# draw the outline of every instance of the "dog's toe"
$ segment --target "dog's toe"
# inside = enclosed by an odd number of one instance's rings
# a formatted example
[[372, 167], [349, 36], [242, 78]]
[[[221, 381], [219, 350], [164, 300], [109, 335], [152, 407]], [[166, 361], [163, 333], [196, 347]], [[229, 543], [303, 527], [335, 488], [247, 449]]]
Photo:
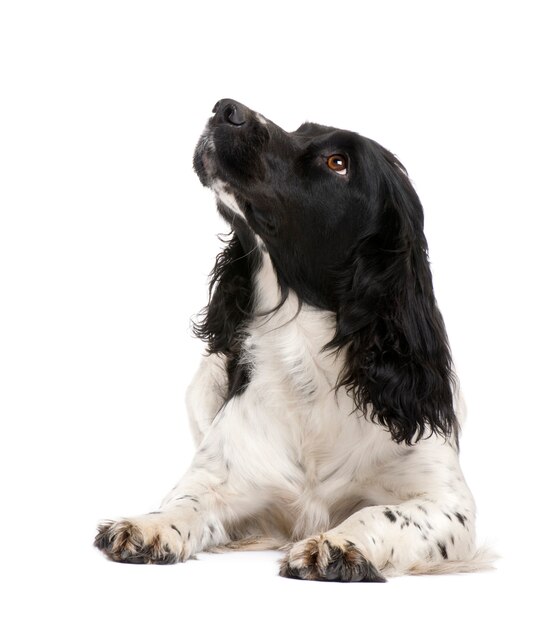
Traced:
[[186, 560], [187, 556], [185, 546], [173, 532], [173, 527], [169, 530], [164, 526], [157, 526], [149, 522], [142, 524], [142, 517], [137, 520], [122, 520], [105, 522], [99, 525], [97, 535], [94, 541], [94, 546], [101, 550], [112, 561], [141, 564], [153, 563], [158, 564], [170, 564]]
[[326, 534], [322, 534], [294, 544], [282, 561], [280, 568], [280, 575], [285, 577], [312, 580], [351, 582], [385, 582], [385, 578], [380, 574], [371, 562], [353, 542]]

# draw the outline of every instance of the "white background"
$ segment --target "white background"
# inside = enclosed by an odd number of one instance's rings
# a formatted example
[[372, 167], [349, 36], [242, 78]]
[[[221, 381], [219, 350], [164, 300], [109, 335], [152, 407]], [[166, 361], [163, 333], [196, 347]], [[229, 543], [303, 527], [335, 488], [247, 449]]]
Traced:
[[[337, 623], [489, 624], [518, 618], [541, 624], [559, 623], [555, 599], [558, 576], [558, 317], [558, 110], [558, 22], [551, 2], [281, 2], [18, 2], [0, 3], [0, 350], [2, 555], [4, 624]], [[392, 579], [387, 585], [343, 585], [283, 580], [276, 575], [278, 553], [210, 555], [173, 567], [117, 565], [90, 547], [99, 518], [151, 511], [184, 470], [192, 453], [183, 398], [203, 347], [189, 336], [189, 319], [205, 304], [207, 275], [219, 246], [215, 235], [227, 230], [216, 216], [210, 192], [201, 188], [191, 168], [192, 150], [215, 101], [223, 97], [236, 98], [291, 131], [305, 119], [356, 130], [383, 143], [403, 160], [424, 204], [435, 284], [470, 410], [462, 445], [463, 467], [479, 504], [479, 535], [503, 555], [495, 572], [475, 575]]]

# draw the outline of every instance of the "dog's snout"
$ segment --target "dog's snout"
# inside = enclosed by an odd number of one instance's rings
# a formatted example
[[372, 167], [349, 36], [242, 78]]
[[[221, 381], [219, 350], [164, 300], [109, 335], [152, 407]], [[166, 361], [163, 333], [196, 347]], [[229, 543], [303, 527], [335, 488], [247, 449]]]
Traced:
[[241, 126], [245, 124], [249, 117], [249, 110], [243, 105], [231, 99], [223, 99], [216, 103], [213, 109], [213, 113], [215, 114], [215, 120], [220, 123], [226, 123], [233, 126]]

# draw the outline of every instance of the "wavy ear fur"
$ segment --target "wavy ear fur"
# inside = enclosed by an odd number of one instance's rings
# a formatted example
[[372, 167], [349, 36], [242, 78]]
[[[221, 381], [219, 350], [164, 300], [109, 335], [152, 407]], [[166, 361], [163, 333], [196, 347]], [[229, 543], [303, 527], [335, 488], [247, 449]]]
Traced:
[[209, 353], [222, 353], [227, 357], [237, 359], [240, 353], [245, 323], [250, 314], [252, 305], [252, 277], [255, 270], [255, 251], [246, 252], [238, 233], [234, 233], [224, 249], [218, 256], [210, 276], [210, 297], [208, 306], [202, 311], [199, 322], [192, 323], [195, 336], [207, 342]]
[[453, 407], [454, 383], [451, 357], [444, 324], [434, 296], [426, 242], [423, 230], [423, 209], [403, 167], [392, 154], [383, 150], [383, 158], [377, 169], [375, 219], [371, 229], [358, 243], [351, 255], [351, 261], [339, 276], [337, 320], [336, 335], [327, 348], [345, 349], [346, 365], [338, 383], [353, 392], [358, 410], [388, 428], [395, 441], [410, 444], [433, 432], [446, 436], [457, 435], [457, 421]]

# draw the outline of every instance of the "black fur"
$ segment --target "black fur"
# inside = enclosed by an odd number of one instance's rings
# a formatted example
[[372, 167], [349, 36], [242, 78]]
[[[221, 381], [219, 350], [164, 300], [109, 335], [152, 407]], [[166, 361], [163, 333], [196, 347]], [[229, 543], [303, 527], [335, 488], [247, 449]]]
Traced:
[[[263, 125], [252, 111], [232, 100], [220, 101], [196, 150], [194, 164], [203, 184], [211, 186], [216, 180], [222, 181], [243, 212], [244, 220], [222, 204], [219, 209], [233, 227], [233, 238], [217, 260], [211, 279], [211, 298], [202, 321], [194, 327], [197, 335], [208, 341], [209, 351], [227, 355], [231, 395], [242, 391], [249, 378], [239, 365], [246, 323], [253, 316], [252, 279], [259, 265], [258, 236], [271, 256], [283, 293], [294, 292], [301, 302], [336, 313], [336, 333], [325, 349], [345, 351], [346, 364], [338, 384], [354, 396], [358, 411], [386, 427], [395, 441], [409, 444], [432, 433], [456, 437], [458, 427], [453, 405], [453, 380], [451, 357], [443, 321], [434, 296], [426, 241], [423, 231], [423, 208], [405, 170], [396, 157], [374, 141], [348, 131], [307, 123], [289, 134], [271, 122]], [[342, 176], [325, 166], [329, 155], [342, 154], [348, 159], [348, 173]]]
[[227, 357], [228, 382], [228, 398], [243, 391], [249, 381], [249, 370], [240, 361], [245, 325], [251, 314], [253, 289], [252, 278], [260, 262], [260, 254], [256, 248], [256, 239], [239, 225], [238, 232], [233, 233], [224, 250], [217, 257], [210, 279], [210, 296], [209, 303], [200, 317], [200, 321], [193, 323], [194, 335], [207, 342], [208, 353], [221, 353]]
[[337, 329], [330, 347], [347, 349], [346, 366], [340, 384], [353, 389], [358, 408], [388, 428], [396, 441], [409, 443], [424, 436], [426, 430], [449, 436], [458, 432], [453, 403], [453, 378], [451, 357], [443, 321], [434, 297], [427, 244], [423, 231], [423, 214], [422, 207], [403, 167], [393, 155], [381, 148], [376, 173], [379, 179], [377, 196], [372, 200], [374, 213], [378, 218], [371, 231], [358, 241], [340, 275], [338, 286]]

